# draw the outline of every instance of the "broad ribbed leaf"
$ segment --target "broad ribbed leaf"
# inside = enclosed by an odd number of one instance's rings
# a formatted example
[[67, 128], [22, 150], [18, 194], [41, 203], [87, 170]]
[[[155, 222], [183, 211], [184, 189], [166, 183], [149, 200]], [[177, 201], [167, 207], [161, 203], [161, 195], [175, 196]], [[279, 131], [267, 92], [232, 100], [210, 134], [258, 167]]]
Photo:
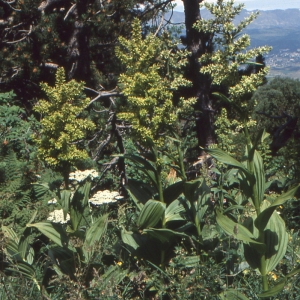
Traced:
[[71, 196], [71, 190], [62, 190], [60, 194], [60, 203], [62, 207], [64, 215], [65, 220], [68, 212], [69, 212]]
[[183, 181], [179, 181], [169, 186], [163, 191], [163, 195], [165, 203], [169, 204], [170, 203], [178, 198], [184, 191], [184, 183]]
[[[275, 212], [271, 216], [264, 231], [264, 240], [267, 248], [266, 249], [265, 257], [266, 257], [266, 273], [273, 271], [278, 264], [282, 259], [286, 253], [288, 241], [288, 234], [286, 230], [285, 224], [282, 218]], [[267, 200], [264, 200], [261, 207], [262, 211], [266, 210], [270, 204]]]
[[72, 228], [75, 232], [78, 228], [85, 212], [85, 210], [88, 214], [89, 210], [88, 202], [91, 185], [91, 181], [87, 180], [83, 185], [78, 187], [75, 192], [70, 206], [70, 216], [72, 227]]
[[143, 230], [143, 234], [146, 234], [154, 238], [159, 240], [160, 242], [165, 243], [169, 241], [176, 236], [188, 238], [189, 237], [185, 234], [180, 232], [178, 232], [168, 229], [162, 228], [158, 229], [152, 228], [148, 228]]
[[267, 247], [266, 256], [266, 271], [269, 272], [273, 271], [278, 264], [282, 259], [286, 253], [288, 242], [288, 234], [286, 230], [285, 224], [283, 220], [277, 213], [273, 213], [266, 228], [264, 232], [265, 236], [265, 243]]
[[31, 231], [30, 228], [26, 228], [21, 237], [19, 243], [18, 248], [20, 255], [25, 262], [26, 260], [26, 258], [28, 254], [29, 248], [29, 243], [31, 239], [30, 235]]
[[35, 281], [35, 269], [30, 265], [25, 262], [19, 261], [16, 265], [16, 267], [14, 268], [8, 268], [5, 270], [15, 271], [16, 273], [16, 271], [20, 273], [26, 277], [28, 279]]
[[133, 235], [134, 233], [131, 231], [127, 231], [123, 228], [121, 231], [121, 236], [123, 243], [130, 246], [131, 247], [135, 250], [139, 248], [139, 244], [136, 241]]
[[[278, 264], [284, 256], [286, 252], [288, 241], [288, 233], [287, 235], [285, 224], [281, 217], [274, 211], [263, 232], [265, 245], [266, 245], [265, 257], [266, 263], [266, 272], [271, 272]], [[251, 267], [255, 269], [259, 269], [260, 265], [260, 261], [259, 254], [255, 249], [248, 245], [244, 245], [245, 255], [247, 261]], [[256, 213], [253, 213], [251, 217], [247, 220], [246, 225], [254, 234], [254, 236], [258, 236], [259, 233], [257, 228], [253, 224], [256, 220]], [[263, 200], [261, 207], [262, 212], [268, 208], [270, 204], [267, 200]]]
[[257, 192], [259, 202], [259, 206], [263, 200], [264, 196], [265, 186], [265, 175], [263, 161], [259, 153], [255, 149], [254, 154], [253, 160], [254, 168], [254, 174], [256, 181], [256, 185], [255, 185]]
[[95, 242], [99, 242], [105, 232], [107, 227], [107, 223], [108, 217], [109, 214], [105, 214], [94, 222], [91, 227], [90, 226], [86, 232], [86, 236], [84, 244], [84, 246], [89, 247], [93, 246]]
[[201, 184], [203, 179], [195, 179], [197, 180], [188, 181], [190, 182], [185, 182], [184, 187], [184, 194], [187, 200], [191, 202], [191, 203], [198, 200], [198, 197], [197, 190]]
[[220, 299], [223, 300], [250, 300], [246, 296], [237, 290], [235, 289], [229, 289], [225, 291], [224, 291], [219, 294]]
[[147, 160], [140, 156], [136, 155], [129, 154], [125, 154], [124, 157], [124, 158], [129, 159], [138, 165], [142, 165], [141, 166], [139, 169], [145, 173], [149, 178], [156, 187], [157, 185], [157, 183], [155, 175], [156, 171], [155, 167], [152, 164], [149, 160]]
[[83, 246], [83, 251], [85, 258], [85, 260], [87, 263], [92, 256], [94, 252], [94, 247], [95, 243], [99, 242], [106, 231], [107, 225], [108, 214], [105, 214], [94, 222], [91, 227], [90, 226], [86, 232], [85, 239]]
[[164, 224], [171, 221], [176, 221], [185, 220], [184, 215], [186, 211], [185, 207], [184, 207], [182, 202], [178, 200], [175, 200], [166, 208], [164, 220]]
[[216, 220], [219, 225], [228, 235], [233, 236], [233, 237], [246, 243], [250, 243], [255, 249], [261, 253], [264, 253], [266, 249], [265, 245], [254, 240], [254, 235], [245, 227], [242, 224], [236, 223], [230, 219], [226, 216], [224, 216], [221, 212], [217, 211], [216, 213], [217, 215]]
[[287, 200], [292, 199], [296, 193], [300, 185], [298, 185], [298, 186], [290, 190], [286, 193], [278, 197], [270, 206], [260, 213], [260, 214], [255, 221], [255, 225], [260, 231], [264, 230], [271, 216], [277, 207], [284, 204]]
[[126, 184], [126, 189], [138, 208], [141, 210], [145, 203], [154, 196], [155, 192], [150, 185], [144, 183], [140, 181], [129, 179], [127, 185]]
[[14, 241], [14, 242], [18, 244], [19, 242], [19, 237], [17, 235], [14, 231], [14, 230], [6, 226], [2, 225], [2, 231], [5, 237], [10, 239]]
[[207, 240], [212, 240], [217, 237], [218, 237], [219, 233], [217, 230], [215, 225], [210, 225], [206, 224], [203, 226], [202, 233], [202, 238], [204, 241]]
[[41, 223], [28, 224], [25, 226], [30, 227], [34, 227], [38, 229], [38, 230], [52, 241], [58, 245], [62, 247], [66, 247], [72, 251], [76, 252], [76, 249], [68, 243], [68, 238], [67, 236], [60, 225], [53, 224], [49, 222], [39, 222]]
[[224, 151], [220, 149], [216, 148], [211, 148], [213, 149], [203, 149], [214, 158], [223, 163], [229, 165], [236, 167], [243, 171], [248, 178], [252, 177], [247, 168], [241, 163], [228, 154]]
[[165, 204], [155, 200], [148, 200], [142, 209], [139, 215], [137, 222], [137, 226], [141, 229], [152, 227], [156, 226], [156, 225], [162, 218], [165, 211]]

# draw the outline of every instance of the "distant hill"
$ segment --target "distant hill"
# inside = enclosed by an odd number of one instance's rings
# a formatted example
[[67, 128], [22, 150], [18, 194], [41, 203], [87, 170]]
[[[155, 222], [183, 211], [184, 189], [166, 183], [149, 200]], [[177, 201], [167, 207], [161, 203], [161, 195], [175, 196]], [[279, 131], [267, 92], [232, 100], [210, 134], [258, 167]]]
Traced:
[[[250, 35], [251, 41], [251, 47], [257, 47], [267, 45], [272, 46], [272, 51], [266, 57], [266, 62], [271, 68], [271, 76], [279, 75], [292, 77], [296, 78], [300, 78], [300, 9], [288, 9], [286, 10], [278, 10], [260, 11], [260, 14], [257, 19], [246, 28], [244, 32]], [[179, 24], [184, 24], [184, 13], [175, 11], [171, 14], [165, 16], [166, 20], [170, 18], [172, 23]], [[251, 12], [244, 9], [236, 19], [237, 23], [249, 15]], [[210, 13], [204, 9], [201, 11], [201, 15], [205, 20], [211, 17]], [[183, 29], [182, 33], [184, 36], [185, 32]]]
[[[260, 11], [260, 14], [256, 20], [248, 28], [264, 29], [272, 27], [279, 27], [277, 26], [284, 27], [293, 28], [298, 27], [300, 28], [300, 9], [294, 9], [280, 10], [276, 10]], [[174, 23], [184, 23], [184, 13], [182, 12], [174, 11], [172, 14], [171, 21]], [[237, 21], [241, 20], [248, 16], [251, 12], [246, 10], [242, 10], [241, 14], [237, 17]], [[204, 19], [208, 19], [210, 17], [210, 13], [205, 9], [201, 10], [201, 15]], [[168, 20], [171, 14], [169, 13], [165, 16]]]

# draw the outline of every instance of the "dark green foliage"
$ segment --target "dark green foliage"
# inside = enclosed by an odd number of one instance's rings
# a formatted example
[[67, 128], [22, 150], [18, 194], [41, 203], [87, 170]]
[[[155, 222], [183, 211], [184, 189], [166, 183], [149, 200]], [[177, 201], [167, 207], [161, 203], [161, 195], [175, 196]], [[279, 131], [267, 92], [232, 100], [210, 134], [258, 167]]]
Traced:
[[300, 84], [299, 80], [288, 78], [282, 78], [278, 77], [273, 79], [267, 84], [259, 88], [251, 99], [257, 103], [253, 117], [257, 122], [258, 129], [265, 128], [271, 135], [271, 140], [270, 147], [272, 154], [277, 156], [276, 161], [272, 162], [272, 168], [277, 169], [279, 173], [288, 177], [299, 178], [299, 164], [300, 146], [299, 142], [300, 134], [299, 116], [300, 110]]

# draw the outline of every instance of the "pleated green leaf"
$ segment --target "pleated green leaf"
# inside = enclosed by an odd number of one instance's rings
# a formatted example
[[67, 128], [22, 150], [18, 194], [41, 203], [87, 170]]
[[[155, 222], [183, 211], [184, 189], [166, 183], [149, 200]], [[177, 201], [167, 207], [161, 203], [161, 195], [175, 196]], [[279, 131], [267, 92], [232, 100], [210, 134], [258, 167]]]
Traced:
[[156, 225], [162, 218], [166, 208], [165, 209], [165, 204], [155, 200], [148, 200], [142, 209], [139, 215], [137, 222], [137, 226], [141, 229], [152, 227], [156, 226]]
[[156, 187], [157, 187], [157, 181], [155, 176], [156, 170], [155, 168], [150, 161], [138, 155], [126, 154], [124, 156], [125, 159], [128, 159], [135, 163], [137, 166], [140, 165], [139, 169], [145, 173]]
[[146, 234], [154, 238], [159, 240], [160, 242], [165, 243], [169, 241], [176, 236], [180, 237], [184, 237], [188, 238], [189, 237], [185, 234], [180, 232], [178, 232], [168, 229], [164, 228], [158, 229], [152, 228], [148, 228], [143, 230], [143, 234]]
[[266, 248], [265, 244], [260, 243], [254, 240], [255, 238], [253, 234], [245, 227], [242, 224], [236, 223], [226, 216], [224, 216], [221, 212], [217, 211], [216, 213], [217, 215], [216, 219], [218, 224], [228, 235], [232, 236], [238, 240], [240, 240], [244, 242], [245, 243], [250, 243], [252, 247], [254, 247], [258, 252], [263, 253], [265, 252]]
[[263, 161], [258, 151], [255, 150], [254, 153], [253, 161], [254, 167], [254, 173], [256, 185], [255, 185], [257, 192], [259, 203], [259, 204], [263, 201], [265, 189], [265, 175]]
[[139, 245], [135, 239], [132, 231], [126, 231], [123, 227], [121, 231], [121, 236], [123, 243], [124, 243], [129, 246], [136, 250], [139, 248]]
[[86, 236], [84, 244], [84, 246], [89, 247], [94, 246], [92, 245], [96, 242], [99, 242], [106, 230], [107, 226], [108, 214], [105, 214], [94, 222], [88, 229], [86, 232]]
[[171, 221], [176, 221], [185, 220], [184, 215], [186, 210], [181, 201], [177, 200], [174, 200], [166, 209], [164, 219], [164, 224]]
[[294, 188], [290, 190], [286, 193], [280, 196], [267, 208], [263, 211], [261, 213], [257, 218], [255, 221], [255, 225], [260, 231], [264, 230], [271, 216], [277, 207], [284, 204], [287, 200], [292, 199], [296, 193], [300, 185], [299, 185]]
[[165, 203], [169, 204], [170, 203], [175, 200], [183, 193], [184, 189], [184, 183], [183, 181], [179, 181], [169, 186], [165, 189], [164, 188], [163, 195]]
[[30, 228], [26, 228], [21, 237], [19, 243], [18, 248], [20, 255], [25, 262], [27, 259], [28, 252], [30, 248], [29, 247], [29, 243], [31, 239], [30, 235], [31, 233], [31, 232]]
[[[265, 255], [266, 259], [266, 273], [270, 272], [275, 269], [275, 268], [284, 256], [286, 252], [288, 243], [288, 234], [286, 231], [286, 227], [284, 222], [282, 218], [275, 212], [271, 216], [267, 225], [264, 231], [264, 238], [266, 246], [266, 251]], [[270, 204], [267, 200], [264, 200], [261, 207], [262, 212], [268, 208]]]
[[28, 224], [25, 226], [29, 227], [33, 227], [38, 229], [38, 230], [52, 241], [58, 245], [62, 247], [65, 247], [75, 252], [76, 250], [75, 248], [68, 243], [68, 238], [66, 234], [60, 225], [49, 223], [51, 222], [39, 222], [41, 223]]
[[214, 158], [223, 163], [229, 165], [236, 167], [243, 171], [246, 175], [250, 177], [252, 176], [249, 172], [247, 168], [241, 163], [228, 154], [224, 151], [220, 149], [216, 148], [211, 148], [213, 149], [203, 149]]
[[151, 186], [140, 181], [129, 179], [126, 188], [130, 196], [135, 203], [137, 207], [141, 210], [146, 202], [154, 196], [155, 192]]
[[89, 208], [88, 203], [89, 195], [91, 187], [91, 181], [87, 180], [84, 184], [78, 187], [75, 192], [70, 206], [70, 216], [72, 227], [72, 228], [75, 232], [78, 228], [85, 212], [85, 210], [88, 214]]

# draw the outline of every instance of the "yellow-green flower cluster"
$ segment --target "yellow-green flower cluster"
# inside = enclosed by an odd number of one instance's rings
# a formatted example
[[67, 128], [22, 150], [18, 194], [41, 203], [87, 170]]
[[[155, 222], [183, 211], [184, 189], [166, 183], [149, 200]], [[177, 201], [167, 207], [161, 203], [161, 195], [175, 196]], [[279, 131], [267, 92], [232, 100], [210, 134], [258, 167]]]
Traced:
[[41, 84], [42, 90], [46, 93], [48, 100], [40, 100], [34, 108], [35, 111], [40, 113], [42, 118], [41, 122], [42, 126], [41, 135], [35, 138], [38, 146], [38, 153], [41, 158], [46, 161], [49, 165], [56, 166], [63, 162], [67, 162], [71, 164], [76, 161], [87, 157], [87, 151], [77, 148], [77, 142], [84, 138], [87, 131], [95, 128], [94, 123], [90, 120], [78, 118], [78, 115], [86, 108], [89, 103], [89, 98], [82, 98], [82, 91], [84, 87], [84, 82], [77, 82], [73, 80], [66, 82], [65, 77], [65, 73], [63, 68], [58, 68], [56, 75], [55, 87], [51, 87], [45, 83]]
[[[185, 100], [181, 99], [179, 105], [180, 109], [173, 105], [173, 92], [181, 86], [186, 86], [190, 84], [180, 73], [180, 69], [187, 63], [185, 51], [174, 51], [174, 46], [168, 37], [160, 38], [150, 34], [144, 40], [142, 37], [140, 24], [137, 18], [133, 23], [133, 28], [131, 41], [120, 37], [119, 41], [121, 46], [116, 48], [116, 54], [126, 68], [126, 72], [120, 75], [119, 82], [124, 95], [127, 97], [127, 104], [117, 116], [131, 123], [133, 131], [138, 138], [140, 143], [146, 144], [150, 140], [159, 146], [163, 141], [161, 135], [168, 132], [174, 125], [178, 118], [178, 113], [188, 106], [183, 104]], [[188, 99], [189, 105], [193, 103], [194, 99]]]
[[258, 86], [262, 84], [264, 78], [268, 71], [268, 68], [262, 68], [258, 73], [247, 76], [240, 76], [239, 71], [242, 67], [250, 63], [258, 56], [267, 53], [272, 48], [265, 46], [247, 50], [250, 44], [250, 37], [247, 35], [241, 35], [241, 31], [253, 21], [257, 17], [258, 13], [253, 13], [242, 21], [237, 25], [234, 24], [235, 17], [240, 13], [244, 6], [240, 5], [234, 6], [234, 0], [227, 1], [218, 0], [216, 4], [205, 2], [204, 6], [211, 12], [214, 18], [207, 20], [201, 19], [195, 24], [195, 28], [200, 31], [212, 33], [215, 37], [214, 42], [217, 50], [211, 53], [207, 53], [200, 58], [201, 66], [201, 72], [210, 75], [213, 83], [217, 85], [226, 85], [229, 89], [229, 98], [241, 107], [248, 105], [244, 102], [245, 96], [256, 90]]

